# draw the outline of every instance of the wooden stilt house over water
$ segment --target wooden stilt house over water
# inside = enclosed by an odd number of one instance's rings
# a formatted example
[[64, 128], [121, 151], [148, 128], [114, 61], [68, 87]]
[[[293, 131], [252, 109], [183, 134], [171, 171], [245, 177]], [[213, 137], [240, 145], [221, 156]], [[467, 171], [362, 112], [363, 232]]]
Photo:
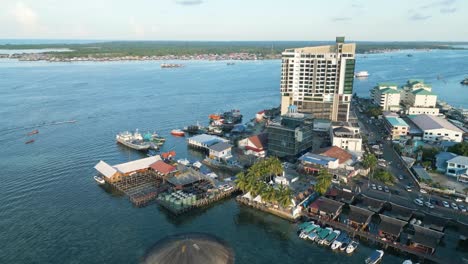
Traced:
[[375, 213], [380, 213], [382, 210], [385, 203], [385, 201], [380, 200], [369, 197], [364, 195], [360, 195], [357, 200], [356, 206], [369, 210]]
[[407, 207], [402, 206], [392, 203], [387, 203], [385, 207], [385, 211], [382, 213], [387, 216], [395, 218], [404, 221], [408, 222], [412, 217], [415, 210]]
[[150, 165], [156, 162], [161, 160], [160, 156], [153, 156], [146, 158], [132, 161], [112, 166], [101, 160], [94, 168], [96, 169], [101, 176], [103, 176], [104, 180], [109, 183], [113, 183], [121, 181], [122, 179], [126, 177], [134, 174], [147, 172], [150, 167]]
[[441, 239], [444, 235], [444, 233], [439, 232], [415, 225], [413, 225], [414, 230], [414, 234], [409, 235], [409, 247], [413, 249], [421, 252], [427, 254], [434, 254], [435, 250]]
[[383, 214], [379, 215], [380, 219], [380, 222], [378, 226], [378, 234], [379, 236], [387, 241], [391, 241], [392, 242], [397, 241], [405, 225], [409, 223], [403, 221], [383, 215], [381, 215]]
[[349, 206], [350, 210], [349, 211], [347, 221], [346, 219], [347, 224], [357, 230], [365, 230], [369, 223], [374, 212], [361, 208], [351, 205]]
[[344, 204], [340, 202], [329, 199], [324, 197], [321, 197], [315, 201], [309, 206], [310, 210], [311, 213], [317, 215], [326, 220], [334, 220], [341, 212]]

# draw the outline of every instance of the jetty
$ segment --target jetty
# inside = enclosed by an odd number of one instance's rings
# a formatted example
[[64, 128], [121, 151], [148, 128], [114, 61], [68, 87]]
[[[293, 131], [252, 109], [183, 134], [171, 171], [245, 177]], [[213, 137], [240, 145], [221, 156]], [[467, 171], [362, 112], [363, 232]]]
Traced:
[[266, 205], [260, 201], [242, 196], [235, 197], [237, 202], [243, 205], [251, 207], [264, 212], [269, 213], [290, 221], [292, 222], [296, 222], [301, 216], [300, 214], [294, 215], [293, 216], [293, 212], [290, 210], [285, 210], [278, 207], [278, 208], [271, 206]]

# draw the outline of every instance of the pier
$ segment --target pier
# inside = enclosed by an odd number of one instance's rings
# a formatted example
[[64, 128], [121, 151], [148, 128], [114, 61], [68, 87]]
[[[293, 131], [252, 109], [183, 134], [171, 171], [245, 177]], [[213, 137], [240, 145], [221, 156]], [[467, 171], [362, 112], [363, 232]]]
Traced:
[[403, 252], [410, 255], [414, 256], [418, 258], [420, 262], [429, 263], [449, 263], [449, 260], [443, 260], [433, 255], [425, 254], [418, 251], [414, 250], [407, 246], [401, 244], [397, 242], [392, 242], [384, 240], [377, 236], [370, 233], [355, 229], [345, 224], [340, 222], [327, 220], [313, 215], [306, 216], [320, 224], [330, 226], [335, 229], [339, 229], [347, 232], [350, 237], [358, 239], [362, 241], [374, 243], [381, 246], [384, 249], [391, 249], [397, 252]]
[[292, 212], [287, 212], [283, 210], [278, 209], [258, 203], [243, 197], [239, 195], [236, 199], [237, 202], [244, 205], [260, 210], [264, 212], [272, 214], [282, 218], [290, 221], [293, 222], [297, 221], [300, 217], [302, 215], [293, 216]]

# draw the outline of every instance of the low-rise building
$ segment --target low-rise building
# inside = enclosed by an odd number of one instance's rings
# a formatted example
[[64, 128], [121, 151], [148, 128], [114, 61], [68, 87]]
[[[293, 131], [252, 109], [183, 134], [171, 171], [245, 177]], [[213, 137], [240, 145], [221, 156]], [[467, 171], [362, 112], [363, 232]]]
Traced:
[[205, 134], [201, 134], [188, 138], [187, 142], [189, 146], [208, 151], [209, 147], [216, 144], [220, 142], [228, 142], [228, 140], [217, 136]]
[[457, 157], [457, 155], [453, 153], [449, 152], [439, 152], [439, 153], [435, 155], [436, 162], [435, 163], [437, 172], [446, 173], [447, 169], [447, 161], [453, 158]]
[[350, 210], [349, 211], [346, 222], [348, 225], [358, 230], [365, 230], [369, 223], [374, 212], [364, 209], [351, 205], [349, 205]]
[[409, 236], [410, 241], [409, 246], [410, 248], [414, 248], [426, 254], [432, 254], [435, 252], [436, 248], [444, 234], [444, 233], [431, 230], [427, 228], [422, 227], [415, 225], [413, 225], [414, 230], [414, 234]]
[[400, 139], [400, 137], [404, 136], [408, 136], [410, 128], [408, 124], [401, 118], [397, 116], [386, 114], [384, 115], [385, 119], [385, 127], [388, 132], [389, 133], [392, 140], [396, 140]]
[[353, 161], [353, 156], [347, 151], [343, 149], [336, 146], [331, 146], [333, 147], [322, 148], [317, 150], [315, 153], [320, 155], [325, 156], [332, 158], [338, 159], [338, 167], [343, 168], [352, 165]]
[[446, 175], [456, 177], [458, 178], [459, 176], [467, 173], [468, 167], [468, 157], [464, 156], [458, 156], [451, 159], [447, 160], [447, 166]]
[[311, 173], [318, 172], [321, 168], [328, 169], [334, 169], [338, 168], [339, 164], [339, 160], [336, 158], [332, 158], [327, 156], [310, 153], [307, 153], [303, 155], [298, 159], [301, 163], [305, 172]]
[[373, 99], [373, 103], [381, 107], [383, 111], [400, 111], [400, 101], [401, 97], [400, 92], [397, 85], [395, 84], [380, 83], [371, 90], [371, 96]]
[[399, 238], [403, 228], [403, 227], [408, 223], [403, 221], [386, 216], [381, 214], [380, 216], [379, 214], [380, 219], [380, 223], [378, 225], [378, 233], [379, 237], [383, 238], [387, 241], [391, 242], [395, 241]]
[[232, 150], [232, 145], [226, 142], [220, 142], [208, 147], [209, 151], [209, 156], [211, 159], [220, 160], [227, 160], [231, 158], [232, 157], [231, 148]]
[[151, 169], [160, 175], [164, 177], [166, 177], [173, 174], [177, 171], [177, 169], [176, 167], [166, 163], [164, 161], [160, 160], [150, 165], [150, 167]]
[[130, 176], [134, 174], [143, 173], [147, 172], [151, 165], [156, 162], [161, 160], [161, 158], [158, 154], [157, 156], [153, 156], [116, 165], [112, 166], [102, 160], [94, 167], [103, 178], [106, 182], [113, 183], [120, 181], [125, 177]]
[[238, 144], [239, 148], [243, 149], [244, 150], [244, 154], [249, 155], [253, 155], [259, 157], [265, 157], [266, 155], [267, 144], [268, 140], [266, 132], [262, 134], [256, 135], [244, 139], [239, 141]]
[[360, 129], [358, 123], [344, 122], [333, 122], [330, 131], [330, 137], [332, 145], [352, 152], [358, 152], [358, 153], [362, 152], [362, 138], [360, 134]]
[[309, 206], [311, 213], [318, 215], [319, 215], [327, 220], [334, 220], [341, 212], [342, 208], [344, 204], [340, 202], [323, 197], [320, 197]]
[[411, 104], [410, 103], [410, 98], [413, 91], [423, 89], [430, 92], [432, 91], [432, 87], [430, 84], [426, 84], [423, 80], [415, 79], [411, 79], [407, 81], [407, 83], [402, 87], [401, 92], [401, 103], [407, 105]]
[[410, 116], [411, 121], [423, 131], [423, 140], [437, 142], [446, 141], [461, 142], [462, 140], [463, 131], [443, 118], [426, 114]]

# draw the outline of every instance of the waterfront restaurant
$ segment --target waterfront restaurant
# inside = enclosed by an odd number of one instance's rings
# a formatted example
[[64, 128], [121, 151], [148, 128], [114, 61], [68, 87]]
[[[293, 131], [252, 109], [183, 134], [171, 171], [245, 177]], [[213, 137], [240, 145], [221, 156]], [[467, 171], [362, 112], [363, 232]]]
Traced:
[[160, 157], [158, 154], [158, 156], [154, 156], [124, 163], [112, 166], [101, 160], [97, 165], [96, 163], [95, 168], [101, 176], [103, 176], [104, 180], [109, 183], [113, 183], [121, 181], [125, 177], [133, 175], [139, 173], [143, 173], [147, 172], [150, 167], [150, 165], [162, 159]]
[[324, 197], [320, 197], [310, 205], [309, 206], [310, 212], [313, 214], [317, 215], [326, 220], [334, 220], [341, 212], [344, 204], [340, 202], [329, 199]]
[[421, 252], [427, 254], [434, 254], [435, 250], [441, 239], [444, 235], [444, 233], [439, 232], [415, 225], [413, 225], [414, 231], [414, 235], [409, 236], [410, 241], [408, 246], [413, 249]]
[[369, 223], [374, 212], [361, 208], [351, 205], [349, 206], [350, 210], [348, 214], [347, 223], [347, 224], [352, 227], [358, 230], [365, 230]]
[[378, 234], [379, 236], [387, 241], [391, 241], [392, 242], [397, 241], [404, 226], [409, 223], [400, 220], [383, 215], [379, 215], [380, 219], [380, 222], [378, 226]]

